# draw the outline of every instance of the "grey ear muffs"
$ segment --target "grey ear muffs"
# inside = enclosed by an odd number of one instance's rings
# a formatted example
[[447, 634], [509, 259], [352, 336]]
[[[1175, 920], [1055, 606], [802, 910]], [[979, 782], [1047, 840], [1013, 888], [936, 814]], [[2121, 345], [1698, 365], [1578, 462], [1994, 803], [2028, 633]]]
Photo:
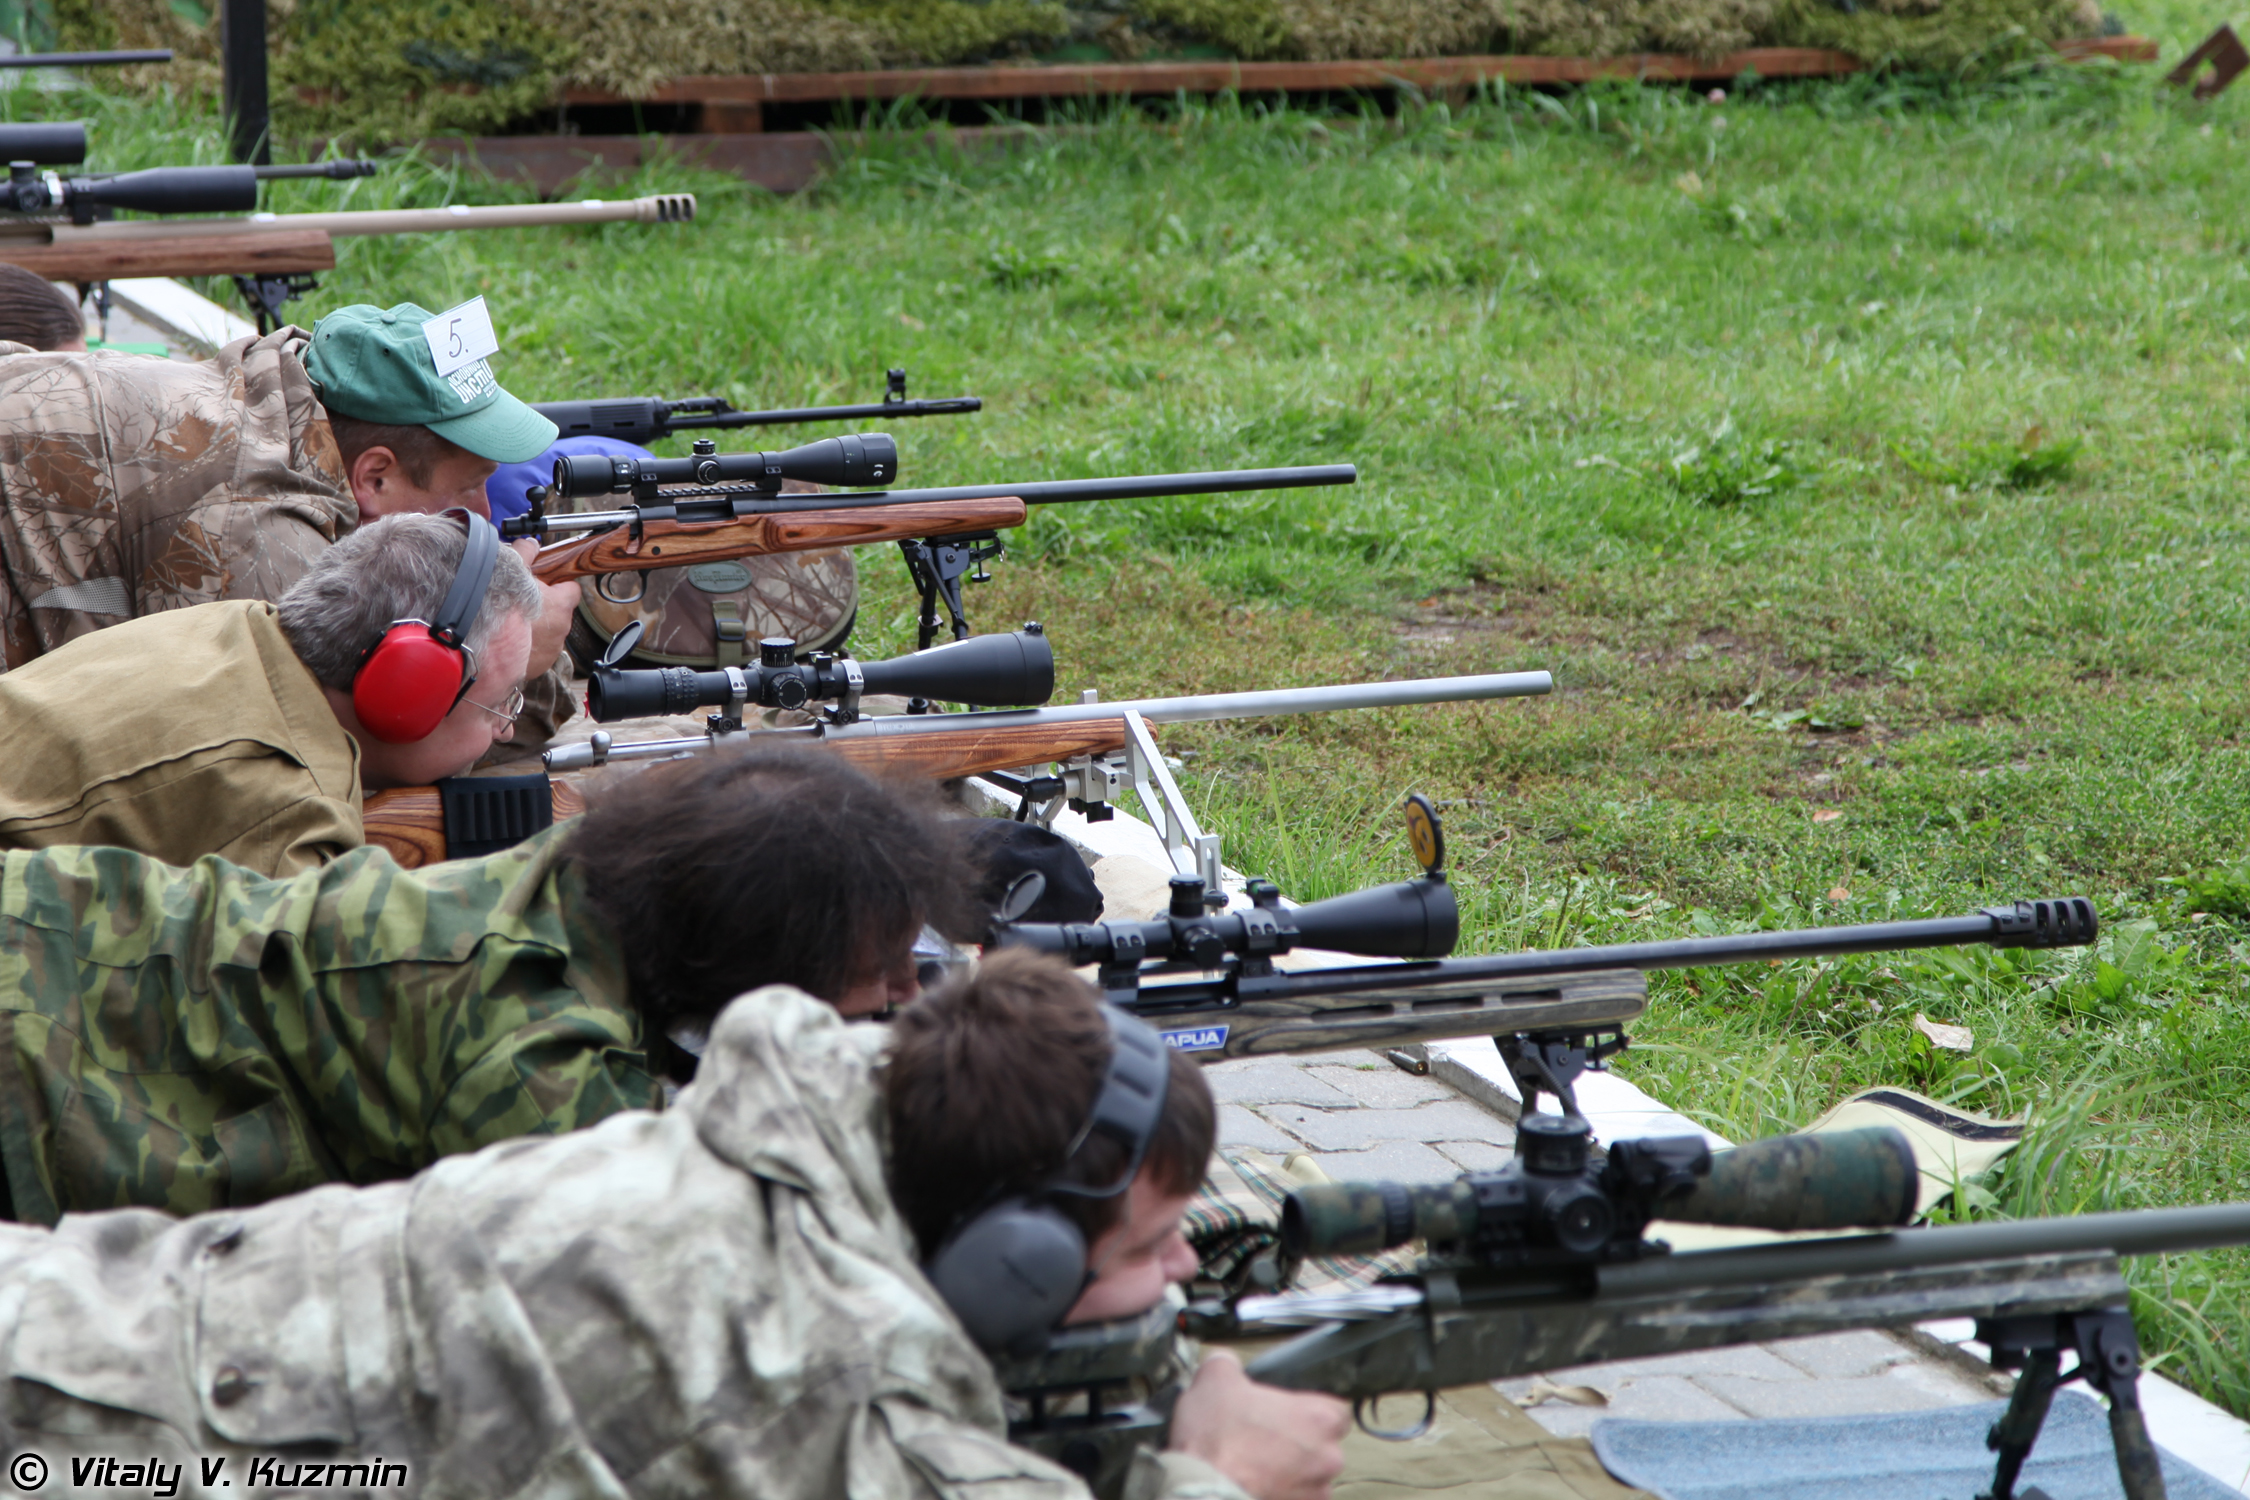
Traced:
[[[1107, 1072], [1089, 1117], [1068, 1146], [1062, 1168], [1037, 1190], [1002, 1197], [966, 1217], [929, 1258], [925, 1274], [979, 1346], [993, 1352], [1026, 1352], [1059, 1323], [1091, 1281], [1086, 1240], [1077, 1225], [1048, 1200], [1058, 1196], [1105, 1198], [1123, 1194], [1135, 1179], [1163, 1111], [1169, 1076], [1169, 1052], [1152, 1028], [1130, 1013], [1103, 1005], [1113, 1044]], [[1070, 1166], [1087, 1139], [1098, 1131], [1127, 1146], [1128, 1160], [1115, 1182], [1091, 1186], [1070, 1181]]]

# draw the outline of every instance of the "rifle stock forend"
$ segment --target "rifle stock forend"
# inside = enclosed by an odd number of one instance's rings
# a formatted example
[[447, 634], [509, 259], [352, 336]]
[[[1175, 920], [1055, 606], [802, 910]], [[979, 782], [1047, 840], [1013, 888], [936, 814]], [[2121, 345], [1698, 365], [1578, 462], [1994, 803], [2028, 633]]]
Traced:
[[738, 724], [745, 708], [799, 709], [816, 702], [840, 703], [845, 717], [854, 715], [863, 692], [941, 701], [1001, 704], [1039, 704], [1054, 691], [1054, 653], [1043, 632], [1034, 624], [1021, 632], [974, 637], [888, 660], [864, 662], [822, 653], [801, 664], [794, 660], [794, 642], [782, 637], [762, 640], [757, 664], [703, 671], [688, 668], [626, 669], [597, 664], [588, 683], [588, 713], [596, 722], [685, 713], [699, 707], [719, 707]]

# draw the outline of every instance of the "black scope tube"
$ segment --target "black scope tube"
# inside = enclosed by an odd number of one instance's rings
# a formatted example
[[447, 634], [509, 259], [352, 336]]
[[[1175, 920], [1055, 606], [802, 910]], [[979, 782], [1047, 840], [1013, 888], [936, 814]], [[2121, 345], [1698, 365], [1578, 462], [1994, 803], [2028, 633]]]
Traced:
[[83, 161], [87, 150], [87, 133], [82, 122], [48, 122], [44, 123], [17, 123], [0, 125], [0, 161], [27, 161], [40, 166], [75, 164]]

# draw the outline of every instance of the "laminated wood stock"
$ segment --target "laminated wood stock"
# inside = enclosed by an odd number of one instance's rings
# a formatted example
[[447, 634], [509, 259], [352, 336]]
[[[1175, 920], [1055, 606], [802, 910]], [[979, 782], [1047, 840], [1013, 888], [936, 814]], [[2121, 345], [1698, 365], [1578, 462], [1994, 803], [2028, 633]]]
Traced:
[[1120, 718], [1056, 724], [1024, 724], [969, 732], [950, 731], [838, 736], [827, 741], [829, 747], [870, 773], [933, 779], [948, 779], [1120, 750], [1125, 747], [1125, 730]]
[[591, 576], [765, 555], [1014, 528], [1025, 523], [1026, 505], [1019, 498], [998, 498], [872, 506], [862, 509], [765, 514], [705, 523], [651, 522], [637, 538], [626, 527], [542, 547], [532, 568], [542, 583], [559, 584]]
[[105, 280], [150, 277], [295, 274], [332, 270], [336, 264], [333, 242], [325, 231], [276, 230], [260, 234], [184, 234], [161, 238], [50, 242], [43, 238], [0, 236], [0, 262], [16, 264], [50, 279], [86, 284]]
[[[396, 788], [367, 797], [362, 814], [365, 843], [386, 849], [402, 868], [417, 868], [446, 859], [446, 835], [440, 794], [435, 787]], [[568, 783], [555, 782], [551, 783], [552, 815], [556, 821], [582, 813], [586, 807], [582, 795]]]

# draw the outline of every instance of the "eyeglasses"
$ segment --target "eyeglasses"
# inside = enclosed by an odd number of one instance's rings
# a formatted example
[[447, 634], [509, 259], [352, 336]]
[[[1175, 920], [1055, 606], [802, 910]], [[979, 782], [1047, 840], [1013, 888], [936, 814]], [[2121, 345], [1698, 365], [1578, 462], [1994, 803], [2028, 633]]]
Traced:
[[526, 697], [523, 689], [519, 685], [498, 709], [466, 698], [462, 701], [491, 715], [510, 727], [514, 726], [525, 709]]

